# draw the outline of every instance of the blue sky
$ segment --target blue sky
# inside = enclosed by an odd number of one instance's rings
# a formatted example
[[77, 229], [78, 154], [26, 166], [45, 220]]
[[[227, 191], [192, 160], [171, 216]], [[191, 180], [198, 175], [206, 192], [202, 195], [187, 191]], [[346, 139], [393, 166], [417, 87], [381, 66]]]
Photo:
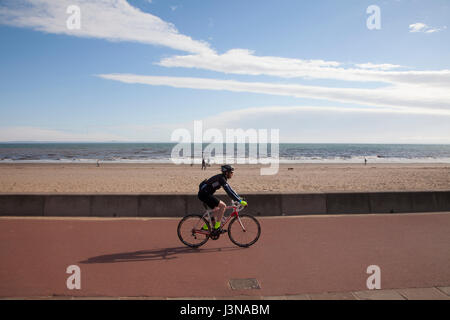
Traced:
[[[191, 0], [187, 1], [139, 0], [94, 1], [6, 0], [0, 3], [0, 141], [170, 141], [171, 132], [177, 128], [191, 128], [194, 120], [202, 120], [209, 128], [280, 129], [281, 140], [287, 142], [438, 143], [450, 143], [450, 29], [450, 4], [447, 0], [349, 1], [249, 1]], [[64, 10], [73, 3], [81, 9], [81, 29], [68, 31], [66, 24], [69, 15]], [[368, 30], [366, 8], [377, 4], [381, 13], [381, 30]]]

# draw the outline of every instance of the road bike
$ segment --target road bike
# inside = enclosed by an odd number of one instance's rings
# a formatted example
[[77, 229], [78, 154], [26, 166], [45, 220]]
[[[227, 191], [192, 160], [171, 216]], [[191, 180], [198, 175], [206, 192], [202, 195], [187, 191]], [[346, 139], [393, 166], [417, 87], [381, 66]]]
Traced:
[[[213, 225], [211, 215], [214, 210], [208, 209], [205, 204], [206, 211], [203, 215], [197, 214], [186, 215], [178, 224], [177, 233], [181, 242], [186, 245], [193, 248], [197, 248], [205, 244], [209, 239], [218, 240], [221, 234], [227, 233], [231, 241], [236, 245], [240, 247], [249, 247], [255, 243], [259, 238], [261, 233], [261, 228], [257, 219], [249, 214], [239, 214], [245, 207], [238, 202], [232, 200], [232, 205], [226, 207], [226, 210], [232, 209], [234, 211], [228, 216], [224, 215], [223, 221], [221, 227], [213, 230], [211, 226]], [[230, 220], [228, 229], [224, 229]]]

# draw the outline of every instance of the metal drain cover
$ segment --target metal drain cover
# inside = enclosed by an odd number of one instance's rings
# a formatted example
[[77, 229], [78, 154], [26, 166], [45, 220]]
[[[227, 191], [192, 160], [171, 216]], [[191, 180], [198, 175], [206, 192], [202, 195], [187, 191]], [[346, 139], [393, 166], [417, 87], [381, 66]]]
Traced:
[[260, 286], [257, 280], [258, 279], [251, 278], [249, 279], [233, 279], [229, 280], [229, 284], [232, 290], [255, 289], [260, 289]]

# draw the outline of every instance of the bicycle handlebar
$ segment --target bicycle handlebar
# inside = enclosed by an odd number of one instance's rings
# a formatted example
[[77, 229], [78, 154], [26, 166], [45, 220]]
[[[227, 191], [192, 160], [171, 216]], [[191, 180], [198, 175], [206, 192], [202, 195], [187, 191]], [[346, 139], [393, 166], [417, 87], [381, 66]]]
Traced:
[[242, 205], [241, 206], [240, 202], [232, 200], [232, 202], [231, 200], [232, 206], [236, 206], [237, 207], [237, 211], [240, 211], [244, 209], [246, 207]]

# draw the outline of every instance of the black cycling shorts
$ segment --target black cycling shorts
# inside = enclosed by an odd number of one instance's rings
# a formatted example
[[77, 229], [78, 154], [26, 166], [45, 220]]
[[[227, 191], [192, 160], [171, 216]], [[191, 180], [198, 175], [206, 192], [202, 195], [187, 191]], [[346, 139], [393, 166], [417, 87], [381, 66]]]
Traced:
[[212, 195], [204, 192], [199, 192], [198, 194], [198, 198], [207, 205], [210, 209], [214, 209], [215, 208], [219, 205], [220, 201], [219, 199]]

